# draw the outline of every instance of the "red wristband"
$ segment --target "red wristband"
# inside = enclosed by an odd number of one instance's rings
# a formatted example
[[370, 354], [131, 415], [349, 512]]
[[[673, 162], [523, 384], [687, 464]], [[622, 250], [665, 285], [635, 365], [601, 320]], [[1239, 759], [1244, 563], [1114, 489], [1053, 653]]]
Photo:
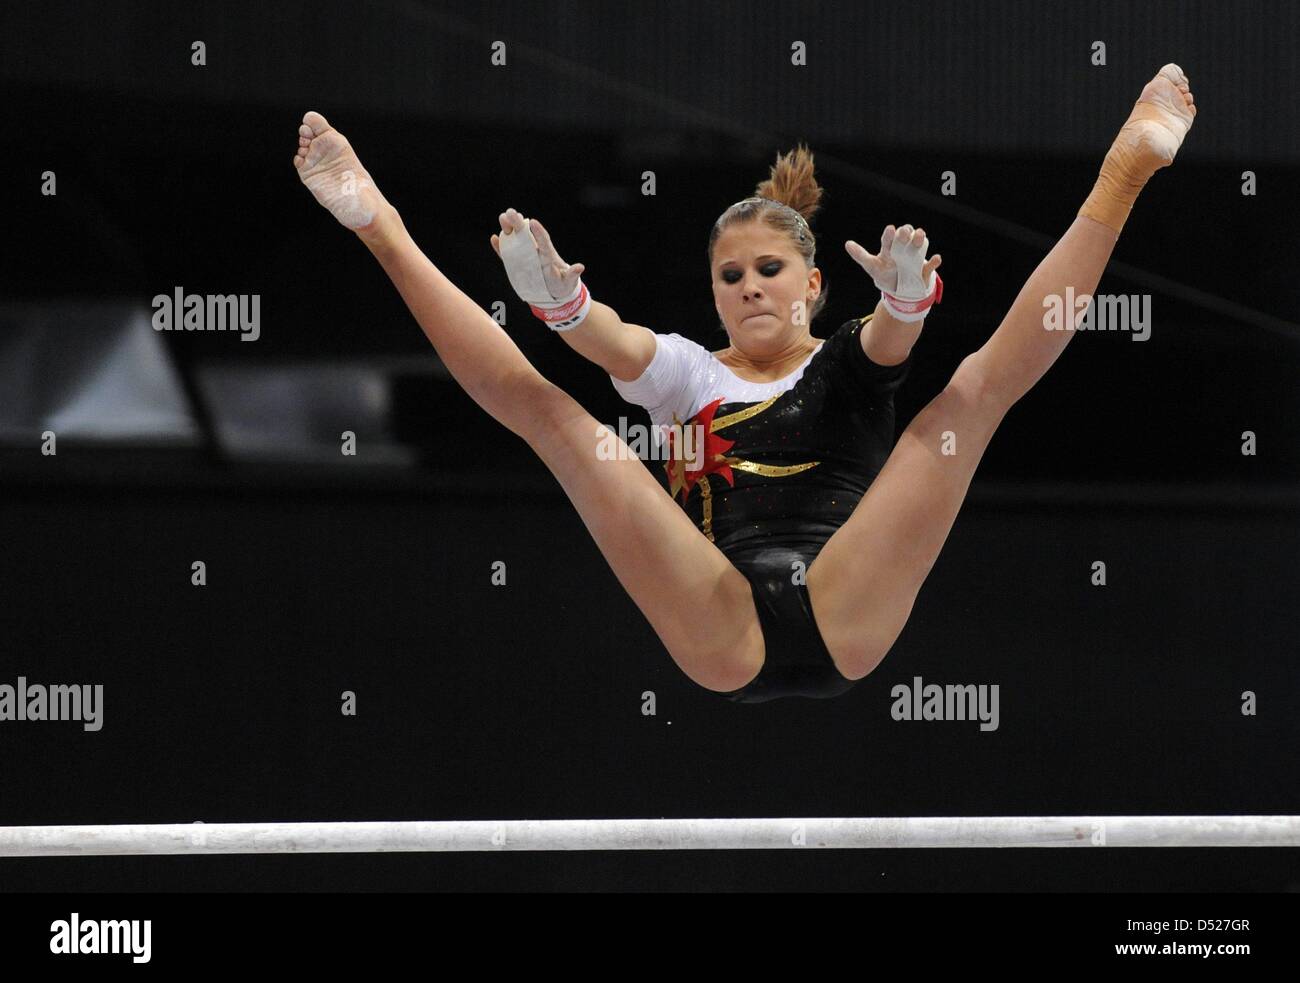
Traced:
[[933, 305], [941, 301], [943, 290], [943, 281], [936, 271], [934, 275], [936, 283], [934, 290], [924, 298], [917, 300], [909, 300], [901, 299], [882, 291], [882, 295], [890, 308], [902, 314], [919, 314], [926, 311]]
[[531, 312], [554, 330], [568, 330], [578, 325], [585, 317], [590, 305], [590, 296], [585, 284], [579, 281], [580, 288], [578, 293], [572, 300], [550, 307], [542, 307], [530, 304]]

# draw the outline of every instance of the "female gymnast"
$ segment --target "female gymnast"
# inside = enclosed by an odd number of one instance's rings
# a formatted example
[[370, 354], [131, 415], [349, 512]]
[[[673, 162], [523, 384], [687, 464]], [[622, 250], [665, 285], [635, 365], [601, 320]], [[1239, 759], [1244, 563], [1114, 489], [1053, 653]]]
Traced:
[[1146, 86], [1102, 163], [1097, 182], [1067, 232], [1037, 266], [989, 341], [963, 360], [945, 388], [914, 418], [893, 447], [893, 394], [909, 370], [911, 348], [942, 288], [924, 229], [886, 226], [877, 255], [850, 240], [845, 247], [883, 294], [872, 315], [847, 322], [823, 341], [809, 331], [825, 301], [809, 220], [822, 196], [806, 148], [779, 158], [755, 196], [733, 204], [715, 222], [707, 245], [713, 296], [731, 346], [713, 353], [678, 334], [657, 334], [591, 299], [580, 277], [585, 266], [562, 261], [542, 224], [508, 208], [491, 240], [516, 292], [569, 346], [605, 370], [624, 399], [647, 408], [654, 424], [684, 423], [707, 435], [703, 455], [668, 461], [669, 496], [636, 455], [600, 453], [616, 436], [536, 371], [501, 327], [436, 268], [417, 246], [344, 137], [316, 111], [305, 114], [293, 166], [312, 195], [373, 252], [455, 379], [485, 411], [529, 444], [563, 487], [611, 568], [683, 672], [695, 683], [737, 702], [760, 702], [786, 696], [829, 697], [843, 693], [879, 665], [901, 631], [957, 516], [978, 462], [1001, 419], [1057, 359], [1075, 330], [1044, 330], [1044, 297], [1093, 294], [1132, 206], [1151, 174], [1172, 162], [1196, 114], [1187, 78], [1178, 65], [1166, 64]]

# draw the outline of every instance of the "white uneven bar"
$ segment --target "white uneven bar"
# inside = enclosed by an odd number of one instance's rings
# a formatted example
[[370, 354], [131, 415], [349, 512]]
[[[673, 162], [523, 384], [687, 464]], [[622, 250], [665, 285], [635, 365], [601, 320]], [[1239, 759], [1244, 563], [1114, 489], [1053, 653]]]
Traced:
[[1147, 847], [1300, 847], [1300, 816], [1255, 816], [1143, 816], [1031, 817], [619, 819], [460, 821], [219, 823], [0, 827], [0, 857], [149, 855], [602, 850], [672, 850], [914, 848]]

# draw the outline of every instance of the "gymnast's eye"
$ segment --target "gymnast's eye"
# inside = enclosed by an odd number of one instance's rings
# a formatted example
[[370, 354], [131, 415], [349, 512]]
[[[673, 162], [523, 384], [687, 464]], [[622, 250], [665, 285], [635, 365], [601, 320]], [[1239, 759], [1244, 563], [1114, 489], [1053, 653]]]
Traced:
[[[783, 263], [779, 261], [772, 261], [759, 269], [765, 276], [770, 277], [777, 275], [783, 267]], [[723, 271], [722, 278], [726, 283], [734, 283], [738, 281], [740, 277], [739, 271], [734, 270]]]

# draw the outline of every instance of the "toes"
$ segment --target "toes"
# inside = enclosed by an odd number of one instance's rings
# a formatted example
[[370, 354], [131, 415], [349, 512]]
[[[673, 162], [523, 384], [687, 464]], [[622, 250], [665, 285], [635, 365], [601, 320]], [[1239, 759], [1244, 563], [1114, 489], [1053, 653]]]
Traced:
[[1187, 84], [1188, 80], [1181, 67], [1174, 63], [1168, 63], [1161, 68], [1157, 74], [1165, 77], [1171, 82], [1176, 85], [1180, 83]]
[[303, 125], [300, 129], [300, 134], [305, 128], [308, 132], [301, 134], [309, 137], [322, 135], [324, 133], [329, 131], [331, 127], [323, 115], [315, 111], [308, 111], [303, 118]]

